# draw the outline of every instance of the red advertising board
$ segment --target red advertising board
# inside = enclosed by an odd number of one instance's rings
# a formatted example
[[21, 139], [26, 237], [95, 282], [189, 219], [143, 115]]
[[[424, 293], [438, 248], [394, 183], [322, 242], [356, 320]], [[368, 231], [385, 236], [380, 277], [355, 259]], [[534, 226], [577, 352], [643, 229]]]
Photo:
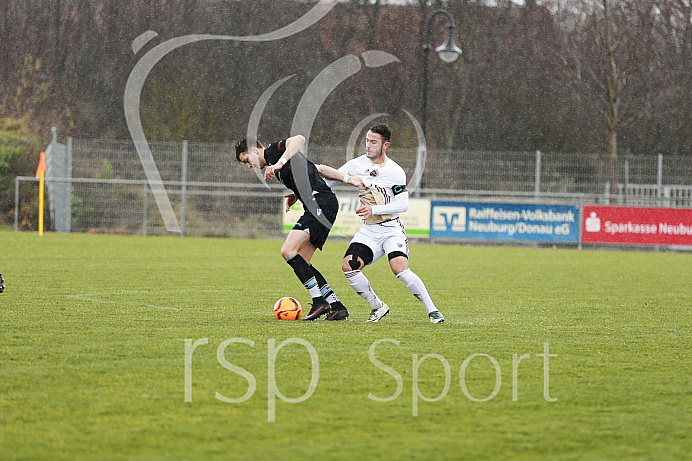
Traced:
[[692, 246], [692, 209], [641, 208], [629, 207], [583, 206], [582, 243], [650, 245], [669, 245]]

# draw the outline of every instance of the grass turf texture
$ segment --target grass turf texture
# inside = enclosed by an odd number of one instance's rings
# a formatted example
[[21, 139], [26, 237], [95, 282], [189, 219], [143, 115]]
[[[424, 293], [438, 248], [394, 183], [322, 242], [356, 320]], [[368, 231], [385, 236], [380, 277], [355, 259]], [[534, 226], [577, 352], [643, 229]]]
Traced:
[[[447, 319], [445, 325], [430, 324], [421, 305], [381, 260], [365, 271], [378, 293], [393, 309], [380, 324], [365, 323], [370, 307], [352, 292], [339, 270], [346, 241], [332, 240], [313, 260], [351, 311], [350, 322], [277, 321], [271, 307], [280, 296], [295, 296], [309, 309], [307, 294], [279, 255], [280, 241], [89, 235], [28, 234], [0, 231], [0, 269], [8, 287], [0, 297], [0, 445], [3, 459], [596, 459], [683, 459], [692, 451], [691, 258], [689, 254], [426, 245], [412, 245], [411, 266], [422, 278]], [[275, 422], [268, 422], [268, 349], [290, 338], [302, 338], [314, 348], [319, 360], [319, 383], [308, 400], [291, 404], [275, 398]], [[277, 353], [275, 382], [282, 395], [297, 399], [307, 392], [313, 369], [307, 347], [290, 343]], [[220, 343], [238, 337], [255, 344], [228, 344], [224, 358], [253, 376], [257, 387], [250, 398], [240, 403], [223, 403], [215, 395], [239, 399], [251, 389], [247, 378], [222, 366], [216, 355]], [[185, 402], [185, 340], [208, 339], [192, 353], [192, 402]], [[422, 395], [430, 399], [443, 395], [447, 376], [451, 384], [445, 396], [434, 403], [418, 398], [414, 417], [414, 383]], [[549, 343], [549, 388], [545, 388], [544, 344]], [[384, 365], [377, 366], [370, 360], [368, 350], [381, 338], [399, 341], [378, 343], [373, 356]], [[396, 396], [398, 374], [404, 389], [389, 403], [371, 400]], [[513, 356], [523, 357], [514, 373]]]

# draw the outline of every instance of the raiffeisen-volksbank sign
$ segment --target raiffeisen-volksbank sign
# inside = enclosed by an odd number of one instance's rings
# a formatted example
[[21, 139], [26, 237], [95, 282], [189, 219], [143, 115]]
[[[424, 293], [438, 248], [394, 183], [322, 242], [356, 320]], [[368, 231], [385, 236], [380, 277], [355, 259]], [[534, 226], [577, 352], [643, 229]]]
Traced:
[[431, 238], [452, 238], [486, 240], [521, 241], [567, 243], [578, 243], [579, 208], [575, 206], [558, 205], [520, 204], [461, 202], [433, 201], [431, 205]]

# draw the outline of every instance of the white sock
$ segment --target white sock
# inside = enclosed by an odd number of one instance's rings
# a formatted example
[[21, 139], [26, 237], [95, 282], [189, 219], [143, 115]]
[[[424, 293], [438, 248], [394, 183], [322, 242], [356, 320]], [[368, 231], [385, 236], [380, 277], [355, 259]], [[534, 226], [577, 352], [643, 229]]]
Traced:
[[326, 298], [325, 298], [327, 302], [331, 304], [335, 303], [339, 301], [338, 297], [332, 292], [332, 294], [327, 296]]
[[339, 301], [339, 299], [328, 284], [324, 285], [320, 287], [320, 292], [321, 294], [325, 299], [328, 303], [332, 304]]
[[319, 286], [318, 285], [315, 277], [313, 277], [307, 281], [304, 285], [308, 290], [313, 299], [316, 298], [323, 296]]
[[358, 294], [370, 304], [373, 309], [381, 307], [382, 302], [373, 290], [367, 277], [359, 270], [344, 272], [344, 273], [350, 285], [354, 290]]
[[438, 310], [432, 300], [422, 280], [414, 272], [409, 269], [407, 269], [398, 274], [397, 273], [397, 278], [403, 282], [411, 292], [423, 305], [428, 313]]

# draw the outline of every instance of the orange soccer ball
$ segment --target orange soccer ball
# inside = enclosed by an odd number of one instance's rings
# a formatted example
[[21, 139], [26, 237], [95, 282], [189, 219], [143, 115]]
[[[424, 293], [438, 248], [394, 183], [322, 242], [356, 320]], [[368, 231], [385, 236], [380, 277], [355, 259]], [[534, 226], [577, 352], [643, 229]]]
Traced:
[[280, 320], [296, 320], [300, 318], [302, 314], [302, 307], [300, 303], [294, 298], [290, 297], [283, 297], [276, 302], [274, 306], [273, 311], [275, 317]]

